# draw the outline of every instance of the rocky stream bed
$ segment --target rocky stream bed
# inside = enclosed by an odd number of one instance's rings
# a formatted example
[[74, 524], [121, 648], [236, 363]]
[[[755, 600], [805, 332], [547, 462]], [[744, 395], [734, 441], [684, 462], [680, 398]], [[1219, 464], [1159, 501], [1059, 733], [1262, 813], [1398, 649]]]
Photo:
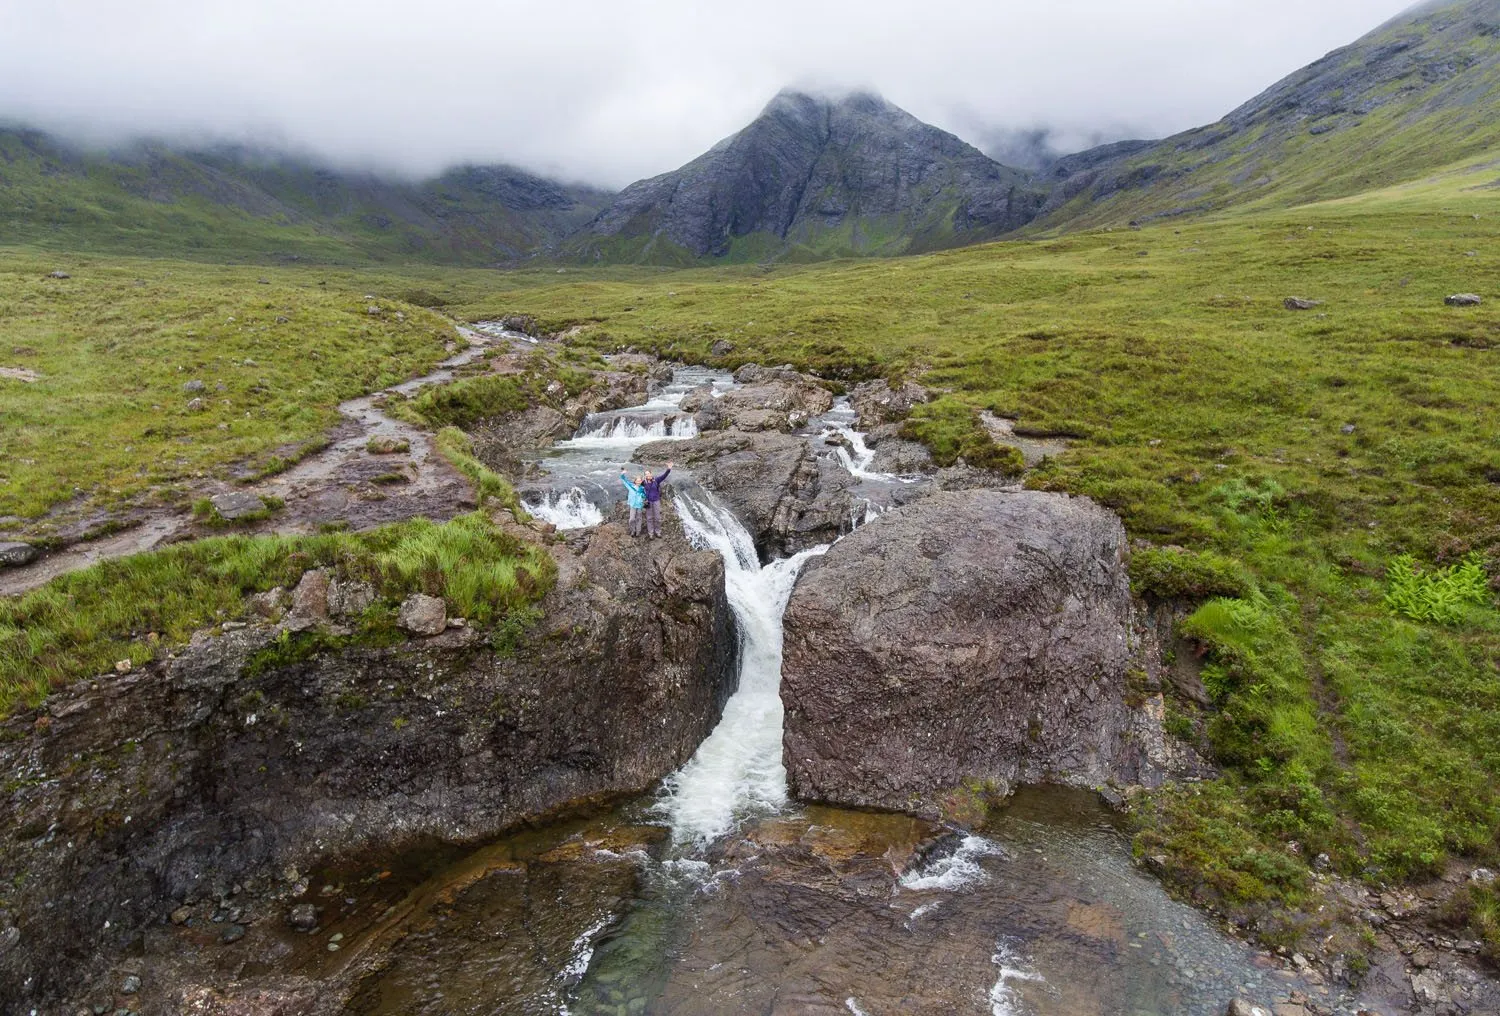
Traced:
[[[925, 392], [874, 383], [839, 396], [817, 378], [751, 364], [732, 375], [626, 355], [613, 359], [590, 398], [484, 421], [470, 429], [480, 458], [512, 475], [535, 520], [503, 523], [551, 549], [560, 575], [535, 631], [503, 653], [475, 629], [441, 622], [390, 646], [336, 648], [267, 666], [258, 654], [288, 631], [340, 632], [348, 593], [313, 574], [247, 624], [222, 625], [145, 670], [81, 682], [0, 726], [0, 763], [11, 781], [0, 815], [0, 858], [14, 889], [0, 919], [0, 1013], [278, 1014], [823, 1013], [1153, 1014], [1247, 1012], [1304, 1014], [1500, 1012], [1500, 995], [1468, 948], [1426, 924], [1444, 889], [1375, 897], [1355, 886], [1336, 887], [1380, 924], [1375, 966], [1360, 986], [1321, 957], [1262, 953], [1170, 897], [1139, 862], [1106, 799], [1212, 771], [1191, 749], [1164, 735], [1158, 629], [1130, 592], [1121, 522], [1088, 500], [1022, 491], [1013, 478], [959, 466], [941, 470], [895, 426]], [[348, 422], [328, 450], [252, 493], [279, 491], [289, 510], [270, 530], [344, 517], [359, 528], [417, 514], [448, 518], [474, 503], [466, 484], [433, 453], [425, 431], [390, 418], [374, 396], [343, 407]], [[631, 540], [623, 524], [621, 469], [675, 462], [664, 541]], [[175, 517], [0, 572], [3, 594], [98, 557], [185, 535]], [[374, 435], [406, 442], [413, 478], [398, 504], [360, 494]], [[497, 326], [478, 329], [447, 369], [550, 345]], [[1065, 448], [1026, 439], [1029, 460]]]

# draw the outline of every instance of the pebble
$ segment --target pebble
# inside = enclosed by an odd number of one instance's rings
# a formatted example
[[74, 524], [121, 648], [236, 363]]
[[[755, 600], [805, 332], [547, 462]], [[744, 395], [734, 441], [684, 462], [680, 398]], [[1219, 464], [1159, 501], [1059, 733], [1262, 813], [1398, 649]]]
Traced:
[[140, 989], [141, 985], [141, 980], [139, 976], [132, 974], [126, 977], [122, 982], [120, 990], [121, 994], [130, 995], [137, 993]]
[[246, 929], [243, 925], [235, 924], [230, 924], [225, 928], [220, 937], [222, 943], [229, 944], [238, 941], [244, 937], [246, 933]]
[[336, 942], [329, 942], [326, 948], [328, 952], [336, 952], [340, 950], [340, 944]]

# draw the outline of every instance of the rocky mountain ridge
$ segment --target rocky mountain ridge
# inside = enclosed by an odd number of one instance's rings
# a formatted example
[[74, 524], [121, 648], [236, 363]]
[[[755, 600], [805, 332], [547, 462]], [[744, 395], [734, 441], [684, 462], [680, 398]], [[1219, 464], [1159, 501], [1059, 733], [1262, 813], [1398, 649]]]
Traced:
[[923, 122], [871, 92], [858, 92], [835, 100], [790, 90], [779, 93], [751, 124], [680, 169], [630, 186], [589, 227], [579, 252], [623, 259], [667, 260], [706, 257], [755, 257], [784, 246], [802, 256], [905, 253], [976, 242], [1012, 231], [1030, 221], [1044, 198], [1025, 173], [1000, 165], [960, 139]]
[[1272, 86], [1215, 123], [1159, 141], [1124, 141], [1053, 159], [1040, 142], [1017, 149], [1028, 170], [1011, 168], [868, 91], [830, 98], [783, 90], [751, 124], [680, 168], [631, 185], [618, 194], [559, 183], [507, 166], [465, 166], [423, 182], [399, 182], [228, 145], [199, 151], [153, 142], [91, 152], [31, 129], [0, 128], [0, 240], [162, 255], [191, 251], [332, 261], [401, 259], [443, 263], [497, 264], [538, 257], [613, 263], [691, 264], [707, 259], [758, 261], [917, 253], [1044, 231], [1094, 228], [1258, 203], [1286, 206], [1344, 196], [1409, 180], [1500, 147], [1500, 123], [1490, 113], [1500, 101], [1500, 0], [1433, 0], [1406, 13]]

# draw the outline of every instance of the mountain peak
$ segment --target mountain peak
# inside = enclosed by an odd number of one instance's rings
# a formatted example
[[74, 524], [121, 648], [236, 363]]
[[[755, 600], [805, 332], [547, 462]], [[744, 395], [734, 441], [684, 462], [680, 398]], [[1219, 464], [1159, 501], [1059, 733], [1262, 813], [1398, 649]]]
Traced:
[[590, 225], [598, 249], [656, 260], [685, 260], [706, 256], [762, 257], [796, 250], [798, 257], [896, 253], [940, 248], [995, 236], [1022, 226], [1040, 206], [1041, 197], [1021, 174], [1000, 165], [951, 134], [924, 123], [872, 91], [858, 90], [831, 97], [783, 88], [752, 123], [679, 170], [631, 186]]

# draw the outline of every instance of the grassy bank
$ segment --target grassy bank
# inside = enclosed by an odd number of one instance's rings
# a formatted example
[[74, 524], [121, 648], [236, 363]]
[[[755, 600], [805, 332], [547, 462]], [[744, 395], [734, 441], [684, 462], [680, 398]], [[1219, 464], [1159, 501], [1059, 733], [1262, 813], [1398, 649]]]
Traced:
[[341, 579], [372, 582], [380, 597], [354, 627], [373, 636], [395, 634], [395, 608], [411, 591], [444, 597], [451, 615], [465, 617], [478, 627], [499, 624], [543, 597], [555, 580], [555, 564], [545, 550], [500, 531], [481, 511], [441, 525], [420, 519], [359, 534], [335, 533], [304, 536], [216, 537], [107, 562], [63, 577], [16, 599], [0, 599], [0, 716], [18, 707], [35, 705], [51, 691], [71, 681], [109, 671], [120, 660], [142, 665], [183, 644], [194, 631], [246, 615], [248, 596], [280, 586], [291, 587], [308, 568], [325, 568]]

